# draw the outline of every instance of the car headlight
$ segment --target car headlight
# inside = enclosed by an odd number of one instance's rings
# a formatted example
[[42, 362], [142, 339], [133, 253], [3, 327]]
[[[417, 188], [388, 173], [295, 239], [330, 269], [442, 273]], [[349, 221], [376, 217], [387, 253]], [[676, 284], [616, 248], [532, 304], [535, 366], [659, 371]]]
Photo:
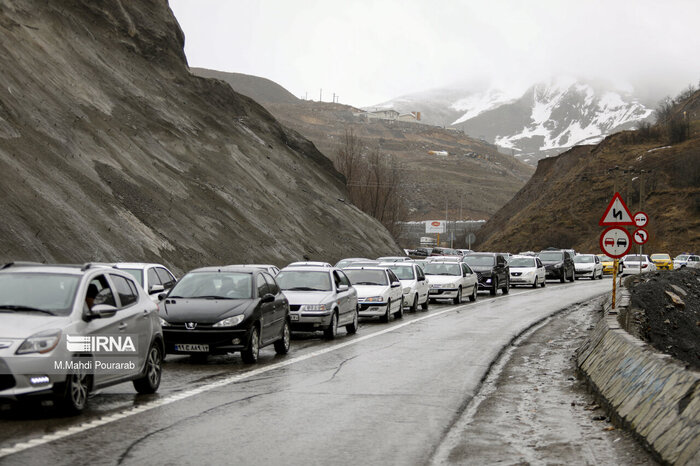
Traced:
[[562, 262], [558, 263], [557, 263], [552, 266], [553, 268], [560, 269], [562, 268], [563, 264]]
[[214, 324], [212, 327], [233, 327], [238, 325], [244, 320], [245, 316], [244, 314], [238, 314], [240, 315], [233, 316], [222, 320]]
[[379, 296], [372, 296], [374, 297], [369, 297], [365, 299], [365, 302], [382, 302], [384, 301], [383, 297]]
[[403, 294], [409, 294], [411, 291], [411, 287], [407, 287], [403, 289]]
[[53, 330], [33, 335], [27, 338], [19, 347], [16, 351], [16, 354], [21, 354], [38, 353], [43, 354], [52, 351], [57, 345], [60, 340], [61, 334], [61, 330]]
[[329, 308], [324, 304], [309, 304], [303, 306], [303, 310], [310, 311], [325, 311]]
[[166, 321], [166, 320], [159, 316], [159, 320], [160, 320], [161, 327], [166, 327], [170, 326], [170, 323]]

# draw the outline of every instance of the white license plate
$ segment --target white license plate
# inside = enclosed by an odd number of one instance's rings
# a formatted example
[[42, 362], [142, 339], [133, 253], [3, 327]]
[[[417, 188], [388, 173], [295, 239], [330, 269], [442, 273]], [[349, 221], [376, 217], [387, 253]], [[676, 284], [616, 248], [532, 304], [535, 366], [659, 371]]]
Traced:
[[209, 346], [201, 344], [175, 344], [175, 351], [190, 352], [209, 352]]
[[291, 321], [299, 321], [299, 315], [294, 314], [290, 314], [290, 317]]

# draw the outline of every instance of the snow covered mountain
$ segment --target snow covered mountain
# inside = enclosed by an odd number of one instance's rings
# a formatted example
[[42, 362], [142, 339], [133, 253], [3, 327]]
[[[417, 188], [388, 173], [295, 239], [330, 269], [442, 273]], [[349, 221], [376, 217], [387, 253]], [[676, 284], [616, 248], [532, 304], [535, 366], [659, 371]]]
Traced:
[[471, 136], [483, 139], [496, 145], [531, 163], [543, 157], [560, 153], [575, 145], [597, 143], [609, 134], [636, 126], [641, 121], [650, 119], [653, 111], [629, 93], [569, 78], [558, 78], [532, 85], [524, 92], [490, 88], [478, 92], [453, 89], [439, 90], [401, 97], [377, 106], [381, 108], [391, 107], [401, 112], [421, 111], [423, 122], [462, 129]]

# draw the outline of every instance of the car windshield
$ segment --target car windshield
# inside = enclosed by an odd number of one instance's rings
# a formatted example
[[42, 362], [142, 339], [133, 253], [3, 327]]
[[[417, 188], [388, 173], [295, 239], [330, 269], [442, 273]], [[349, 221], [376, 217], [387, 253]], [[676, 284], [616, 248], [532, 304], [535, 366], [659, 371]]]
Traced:
[[542, 261], [563, 261], [563, 253], [558, 251], [556, 252], [542, 252], [538, 255]]
[[6, 273], [0, 275], [0, 312], [40, 312], [49, 315], [58, 315], [65, 316], [70, 314], [76, 297], [76, 293], [81, 277], [76, 275], [43, 273]]
[[140, 269], [136, 269], [120, 268], [118, 269], [128, 273], [133, 276], [136, 281], [143, 287], [143, 271]]
[[651, 257], [651, 259], [662, 260], [670, 260], [670, 256], [667, 254], [653, 254]]
[[433, 263], [427, 263], [424, 269], [425, 275], [437, 275], [458, 276], [462, 276], [461, 267], [459, 264], [455, 263], [431, 262]]
[[611, 262], [614, 260], [608, 256], [604, 255], [601, 256], [599, 256], [602, 263], [603, 262]]
[[285, 291], [332, 291], [330, 275], [329, 272], [301, 270], [282, 270], [275, 278], [281, 289]]
[[534, 258], [533, 258], [527, 257], [529, 258], [513, 258], [510, 262], [509, 264], [511, 268], [526, 267], [536, 267], [536, 263]]
[[388, 286], [388, 280], [386, 274], [383, 270], [350, 269], [346, 269], [345, 273], [353, 285], [365, 285]]
[[686, 255], [677, 255], [674, 260], [681, 261], [687, 260], [688, 258], [688, 256]]
[[415, 277], [413, 267], [407, 266], [392, 266], [389, 267], [399, 279], [400, 280], [413, 280]]
[[581, 255], [574, 257], [574, 262], [577, 263], [591, 263], [595, 262], [595, 260], [593, 256]]
[[634, 255], [630, 255], [625, 258], [625, 261], [632, 262], [645, 262], [645, 260], [644, 256]]
[[465, 262], [471, 266], [493, 266], [495, 263], [495, 257], [488, 255], [467, 255], [464, 259]]
[[250, 299], [252, 296], [252, 275], [247, 273], [239, 272], [191, 272], [187, 274], [177, 283], [168, 296], [171, 298], [190, 298], [213, 299]]

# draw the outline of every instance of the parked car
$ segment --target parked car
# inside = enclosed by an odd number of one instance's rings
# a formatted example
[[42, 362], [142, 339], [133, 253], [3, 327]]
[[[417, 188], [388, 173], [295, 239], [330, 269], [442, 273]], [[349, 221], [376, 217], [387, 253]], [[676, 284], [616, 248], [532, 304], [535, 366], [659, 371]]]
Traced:
[[429, 255], [434, 256], [456, 256], [460, 255], [456, 250], [452, 248], [440, 247], [434, 247]]
[[334, 266], [336, 268], [342, 269], [343, 268], [350, 265], [351, 263], [368, 261], [371, 259], [365, 258], [346, 258], [337, 262]]
[[699, 268], [700, 266], [700, 256], [696, 255], [688, 254], [683, 254], [675, 257], [673, 263], [673, 269], [679, 269], [684, 267]]
[[287, 265], [286, 267], [326, 267], [330, 268], [333, 267], [330, 263], [317, 261], [301, 261], [299, 262], [294, 262]]
[[603, 279], [603, 267], [599, 257], [593, 254], [579, 254], [574, 257], [575, 277], [577, 279], [581, 277], [587, 277], [593, 280], [597, 278]]
[[260, 348], [273, 344], [277, 354], [286, 354], [290, 347], [290, 322], [288, 301], [271, 275], [259, 268], [225, 266], [200, 268], [189, 272], [162, 299], [160, 313], [167, 353], [187, 354], [204, 361], [209, 354], [222, 354], [240, 351], [243, 361], [247, 363], [257, 363]]
[[658, 270], [654, 264], [647, 255], [628, 255], [622, 258], [623, 266], [622, 276], [623, 275], [639, 274]]
[[[611, 258], [604, 254], [599, 254], [598, 256], [601, 262], [603, 269], [603, 275], [613, 274], [614, 264], [614, 259]], [[622, 262], [618, 260], [618, 273], [621, 273], [622, 269]]]
[[496, 295], [498, 289], [502, 289], [502, 294], [508, 294], [510, 286], [510, 270], [508, 264], [502, 254], [485, 252], [483, 253], [473, 253], [465, 256], [464, 260], [477, 275], [478, 279], [479, 289], [488, 290], [491, 295]]
[[459, 254], [463, 256], [464, 255], [471, 253], [475, 252], [474, 251], [470, 249], [456, 249], [456, 250]]
[[274, 277], [279, 273], [280, 269], [274, 265], [270, 264], [231, 264], [228, 266], [235, 267], [248, 267], [260, 269], [265, 271]]
[[359, 313], [360, 317], [370, 317], [379, 316], [382, 322], [389, 322], [392, 313], [397, 318], [403, 318], [403, 294], [400, 281], [392, 271], [383, 267], [360, 267], [352, 266], [343, 270], [358, 293]]
[[657, 253], [650, 256], [651, 261], [656, 265], [657, 269], [662, 270], [662, 269], [669, 270], [673, 270], [673, 261], [669, 254], [661, 253]]
[[359, 261], [353, 262], [344, 266], [343, 269], [350, 267], [373, 267], [378, 266], [380, 262], [375, 260], [367, 260], [363, 261]]
[[412, 261], [410, 262], [380, 263], [380, 267], [386, 267], [392, 271], [400, 281], [403, 289], [403, 297], [404, 305], [409, 307], [410, 311], [416, 312], [420, 304], [422, 311], [428, 311], [429, 307], [429, 285], [423, 270], [423, 269]]
[[291, 331], [323, 331], [326, 339], [335, 339], [339, 326], [345, 326], [347, 334], [355, 334], [358, 328], [358, 307], [357, 292], [341, 269], [336, 268], [316, 267], [292, 267], [282, 269], [275, 279], [289, 302]]
[[469, 300], [473, 302], [477, 299], [478, 287], [479, 287], [477, 275], [467, 263], [454, 261], [452, 262], [435, 261], [426, 264], [424, 271], [430, 285], [429, 294], [431, 300], [442, 299], [452, 299], [454, 304], [460, 304], [465, 293], [469, 295]]
[[422, 257], [426, 257], [430, 256], [433, 249], [434, 248], [428, 247], [419, 247], [414, 251], [413, 255], [416, 256]]
[[158, 302], [158, 296], [163, 293], [168, 291], [177, 283], [177, 279], [173, 273], [164, 266], [160, 264], [150, 263], [130, 263], [122, 262], [113, 264], [114, 267], [129, 273], [146, 291], [152, 301]]
[[[10, 263], [0, 267], [0, 359], [4, 367], [0, 379], [0, 398], [17, 400], [32, 396], [46, 396], [68, 412], [77, 413], [86, 407], [90, 393], [105, 387], [131, 380], [138, 393], [155, 393], [159, 387], [164, 349], [163, 336], [157, 313], [157, 306], [128, 272], [89, 264], [83, 266]], [[118, 364], [115, 369], [100, 368], [94, 363], [96, 355], [110, 364]], [[96, 346], [95, 341], [105, 342], [103, 346]]]
[[548, 248], [548, 249], [541, 251], [538, 256], [546, 268], [546, 278], [551, 279], [559, 279], [561, 283], [564, 283], [567, 279], [572, 282], [575, 280], [575, 268], [572, 255], [569, 250], [565, 250], [553, 248]]
[[527, 285], [537, 289], [538, 285], [545, 288], [546, 282], [546, 270], [540, 259], [537, 257], [521, 255], [513, 255], [509, 263], [510, 275], [510, 283], [512, 287], [519, 285]]

